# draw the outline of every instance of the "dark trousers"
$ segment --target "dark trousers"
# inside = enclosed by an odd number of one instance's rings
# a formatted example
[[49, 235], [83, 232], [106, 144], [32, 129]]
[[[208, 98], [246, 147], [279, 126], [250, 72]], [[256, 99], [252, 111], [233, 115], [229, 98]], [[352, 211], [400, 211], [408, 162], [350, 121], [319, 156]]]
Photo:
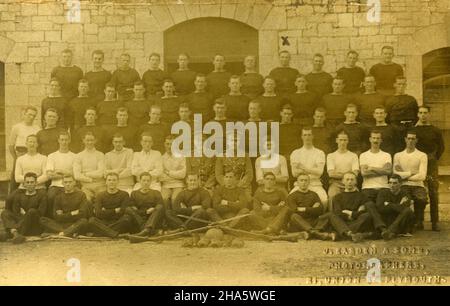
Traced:
[[131, 217], [132, 223], [132, 230], [129, 232], [134, 233], [140, 231], [144, 229], [160, 229], [164, 220], [164, 207], [161, 205], [157, 205], [154, 211], [149, 215], [143, 215], [137, 210], [130, 207], [126, 208], [125, 214]]
[[54, 203], [55, 197], [59, 194], [64, 192], [64, 188], [62, 187], [51, 186], [48, 188], [47, 195], [47, 209], [46, 216], [50, 218], [53, 218], [54, 210], [53, 212], [54, 207]]
[[414, 212], [416, 220], [416, 222], [423, 222], [424, 220], [424, 213], [427, 202], [427, 200], [428, 202], [426, 189], [424, 187], [410, 186], [405, 185], [401, 187], [401, 188], [407, 192], [410, 196], [414, 202]]
[[366, 195], [368, 199], [374, 203], [376, 203], [377, 197], [379, 192], [384, 189], [388, 189], [386, 188], [377, 189], [369, 188], [365, 188], [367, 189], [362, 189], [361, 192]]
[[268, 228], [273, 232], [277, 233], [286, 225], [289, 214], [289, 208], [285, 206], [273, 213], [269, 212], [258, 212], [252, 211], [248, 219], [251, 227], [262, 230]]
[[115, 221], [103, 220], [95, 217], [91, 217], [88, 222], [88, 230], [93, 232], [96, 236], [115, 238], [120, 234], [130, 232], [134, 226], [132, 226], [133, 222], [130, 216], [125, 214]]
[[[219, 214], [219, 212], [213, 208], [209, 208], [206, 212], [211, 221], [215, 222], [219, 222], [237, 216], [247, 214], [250, 212], [249, 209], [245, 208], [241, 209], [237, 214], [232, 212], [225, 213], [223, 214]], [[236, 219], [228, 223], [228, 226], [232, 228], [236, 228], [242, 226], [249, 229], [252, 227], [248, 221], [248, 217], [246, 218]]]
[[58, 233], [63, 232], [65, 236], [73, 236], [73, 234], [83, 234], [87, 232], [88, 226], [88, 221], [86, 218], [82, 218], [77, 221], [73, 223], [60, 223], [52, 219], [45, 217], [41, 217], [40, 222], [43, 228], [48, 231], [52, 233]]
[[311, 231], [315, 226], [317, 222], [317, 219], [309, 218], [307, 218], [303, 216], [299, 213], [295, 213], [291, 215], [290, 220], [290, 229], [294, 230], [307, 231]]
[[18, 215], [9, 210], [4, 210], [1, 215], [4, 226], [7, 230], [15, 229], [22, 235], [29, 235], [31, 236], [36, 235], [40, 235], [42, 232], [42, 228], [40, 222], [40, 212], [36, 209], [30, 209], [23, 215]]
[[431, 223], [435, 223], [439, 222], [439, 195], [438, 188], [439, 190], [438, 169], [438, 162], [434, 159], [428, 159], [428, 166], [426, 184], [428, 191], [429, 198], [430, 202], [430, 213]]
[[371, 228], [372, 224], [372, 219], [369, 213], [363, 213], [359, 215], [356, 219], [352, 220], [345, 220], [339, 216], [332, 212], [329, 212], [319, 218], [319, 222], [320, 224], [316, 227], [320, 230], [323, 229], [326, 224], [326, 219], [328, 219], [329, 223], [334, 230], [341, 236], [345, 236], [346, 233], [350, 232], [354, 233], [365, 232]]
[[[176, 211], [172, 210], [167, 210], [165, 214], [166, 220], [169, 227], [175, 229], [179, 228], [184, 227], [184, 228], [193, 229], [205, 226], [208, 224], [197, 221], [189, 219], [188, 220], [184, 220], [180, 219], [177, 215], [178, 214]], [[201, 208], [200, 209], [193, 211], [191, 215], [190, 216], [194, 218], [201, 219], [207, 221], [209, 220], [208, 215], [208, 214], [205, 209]]]

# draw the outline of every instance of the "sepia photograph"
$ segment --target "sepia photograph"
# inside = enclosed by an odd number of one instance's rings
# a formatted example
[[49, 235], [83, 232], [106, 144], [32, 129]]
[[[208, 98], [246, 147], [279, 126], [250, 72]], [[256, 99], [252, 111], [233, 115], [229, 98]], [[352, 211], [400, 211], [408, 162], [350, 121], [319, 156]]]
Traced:
[[450, 282], [450, 121], [450, 21], [450, 0], [0, 0], [0, 286], [165, 286], [170, 290], [153, 293], [170, 302], [224, 303], [281, 301], [285, 286], [448, 286]]

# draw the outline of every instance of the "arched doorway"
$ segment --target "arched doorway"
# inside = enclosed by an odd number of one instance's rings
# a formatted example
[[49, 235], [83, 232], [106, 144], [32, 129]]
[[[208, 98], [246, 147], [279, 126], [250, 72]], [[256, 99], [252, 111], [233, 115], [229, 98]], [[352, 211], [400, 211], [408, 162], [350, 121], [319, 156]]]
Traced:
[[[432, 108], [432, 116], [431, 120], [433, 124], [443, 130], [446, 148], [450, 148], [450, 68], [450, 47], [437, 49], [423, 55], [423, 92], [424, 104]], [[447, 149], [441, 160], [441, 165], [446, 166], [450, 166], [450, 150]]]
[[172, 72], [177, 69], [177, 58], [179, 53], [187, 53], [191, 58], [190, 68], [195, 71], [207, 74], [212, 71], [213, 67], [211, 62], [215, 54], [219, 53], [224, 55], [227, 62], [226, 69], [234, 74], [241, 74], [243, 71], [242, 61], [245, 56], [251, 54], [258, 56], [258, 31], [249, 25], [234, 20], [223, 18], [208, 17], [189, 20], [176, 25], [170, 28], [164, 32], [164, 51], [165, 63], [167, 71]]

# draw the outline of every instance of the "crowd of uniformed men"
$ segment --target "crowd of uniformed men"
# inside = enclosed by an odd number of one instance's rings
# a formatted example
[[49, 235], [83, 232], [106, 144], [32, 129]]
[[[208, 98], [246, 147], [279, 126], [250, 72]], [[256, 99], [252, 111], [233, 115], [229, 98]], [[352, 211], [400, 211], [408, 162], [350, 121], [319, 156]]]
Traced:
[[[52, 69], [47, 98], [42, 101], [40, 127], [34, 122], [39, 110], [31, 106], [24, 108], [22, 120], [11, 129], [10, 151], [14, 159], [14, 169], [5, 209], [1, 214], [0, 241], [24, 242], [26, 236], [50, 232], [70, 237], [88, 234], [117, 238], [129, 233], [143, 237], [205, 226], [209, 222], [221, 221], [229, 227], [269, 234], [277, 234], [288, 231], [301, 231], [306, 239], [313, 238], [326, 240], [380, 238], [389, 239], [424, 229], [424, 209], [430, 203], [431, 229], [439, 232], [437, 164], [445, 148], [441, 131], [430, 123], [430, 109], [426, 104], [419, 106], [415, 98], [405, 93], [407, 82], [401, 66], [393, 61], [394, 49], [387, 45], [381, 50], [382, 60], [367, 71], [358, 66], [358, 52], [349, 50], [346, 64], [333, 75], [323, 71], [324, 57], [318, 53], [313, 56], [313, 70], [305, 75], [290, 66], [290, 55], [286, 50], [279, 53], [280, 65], [264, 77], [257, 72], [255, 55], [243, 59], [244, 72], [238, 76], [226, 71], [225, 57], [219, 54], [213, 58], [213, 71], [206, 75], [189, 70], [189, 55], [179, 54], [178, 69], [170, 74], [160, 69], [160, 54], [149, 55], [149, 69], [141, 76], [132, 66], [129, 54], [121, 54], [116, 72], [111, 73], [103, 68], [104, 53], [98, 49], [92, 53], [93, 69], [85, 73], [72, 62], [72, 50], [62, 51], [60, 65]], [[264, 169], [264, 159], [271, 159], [270, 152], [257, 157], [182, 157], [172, 154], [171, 145], [176, 135], [171, 135], [170, 128], [174, 122], [183, 121], [193, 125], [193, 114], [202, 114], [203, 123], [213, 121], [223, 125], [227, 122], [279, 122], [279, 139], [267, 139], [264, 145], [270, 149], [276, 140], [279, 148], [278, 164]], [[225, 142], [229, 147], [238, 146], [236, 142]]]

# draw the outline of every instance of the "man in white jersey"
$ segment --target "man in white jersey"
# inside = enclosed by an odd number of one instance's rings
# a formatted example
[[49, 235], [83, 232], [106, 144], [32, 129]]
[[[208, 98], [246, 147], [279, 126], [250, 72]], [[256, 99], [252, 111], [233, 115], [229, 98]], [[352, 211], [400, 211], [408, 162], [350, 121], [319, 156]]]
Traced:
[[264, 185], [264, 177], [265, 173], [271, 172], [275, 176], [276, 186], [281, 189], [287, 190], [287, 184], [289, 177], [287, 162], [285, 157], [273, 151], [274, 145], [273, 141], [267, 140], [264, 145], [265, 152], [262, 152], [260, 156], [256, 159], [255, 164], [255, 176], [258, 187]]
[[51, 183], [47, 195], [47, 216], [51, 218], [53, 217], [53, 213], [54, 201], [55, 197], [60, 193], [64, 192], [63, 180], [64, 176], [73, 175], [73, 166], [76, 154], [69, 151], [69, 145], [71, 140], [70, 136], [66, 131], [61, 131], [58, 137], [59, 150], [55, 152], [50, 154], [47, 159], [46, 170], [47, 177], [51, 180]]
[[[325, 166], [325, 153], [321, 150], [315, 148], [313, 142], [314, 138], [312, 128], [308, 127], [303, 127], [301, 136], [303, 143], [303, 147], [292, 152], [290, 156], [291, 169], [293, 177], [297, 178], [299, 174], [304, 173], [308, 174], [310, 178], [309, 186], [309, 190], [313, 191], [318, 194], [319, 197], [323, 206], [326, 207], [328, 200], [327, 194], [322, 185], [321, 179]], [[299, 189], [298, 188], [294, 188], [291, 193]]]
[[405, 138], [406, 147], [405, 150], [394, 155], [394, 173], [400, 175], [403, 180], [402, 189], [410, 195], [414, 202], [414, 212], [416, 220], [416, 229], [423, 230], [424, 213], [425, 207], [428, 201], [427, 198], [427, 194], [424, 183], [427, 173], [427, 168], [428, 160], [426, 154], [416, 149], [417, 137], [415, 131], [408, 131]]
[[336, 141], [338, 148], [335, 152], [328, 154], [327, 159], [327, 170], [329, 177], [329, 187], [328, 191], [329, 203], [329, 208], [332, 212], [332, 203], [333, 197], [340, 193], [344, 190], [344, 186], [342, 182], [342, 179], [345, 173], [352, 172], [357, 176], [359, 173], [359, 163], [358, 156], [354, 153], [348, 150], [347, 148], [349, 140], [348, 134], [343, 131], [337, 135]]
[[104, 174], [105, 169], [104, 162], [104, 154], [96, 149], [95, 145], [97, 140], [95, 136], [92, 132], [88, 132], [83, 136], [83, 141], [85, 149], [76, 155], [74, 162], [73, 171], [75, 179], [80, 182], [82, 187], [81, 189], [85, 194], [88, 201], [92, 204], [95, 197], [98, 193], [106, 189], [105, 185]]
[[373, 130], [370, 135], [369, 139], [371, 146], [370, 150], [365, 152], [360, 155], [360, 167], [363, 178], [362, 191], [371, 201], [376, 202], [377, 196], [380, 190], [389, 188], [388, 181], [388, 177], [392, 172], [392, 159], [390, 154], [381, 150], [380, 146], [382, 142], [382, 136], [381, 131]]
[[112, 139], [113, 150], [105, 154], [105, 177], [110, 173], [117, 173], [119, 177], [117, 188], [120, 190], [127, 191], [130, 195], [134, 186], [134, 178], [131, 172], [131, 168], [133, 157], [133, 150], [129, 148], [124, 148], [125, 142], [124, 137], [120, 133], [116, 133]]

